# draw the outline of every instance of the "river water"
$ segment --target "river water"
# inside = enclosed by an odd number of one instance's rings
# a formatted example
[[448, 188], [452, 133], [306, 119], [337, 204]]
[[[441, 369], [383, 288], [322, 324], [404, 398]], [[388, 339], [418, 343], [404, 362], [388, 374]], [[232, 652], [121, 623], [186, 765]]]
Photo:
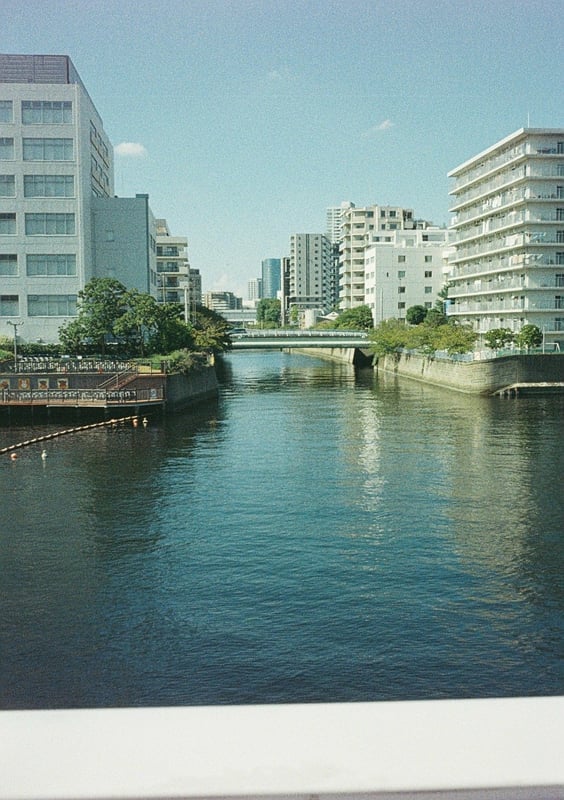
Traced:
[[[150, 418], [148, 427], [99, 428], [50, 440], [45, 461], [38, 445], [21, 450], [17, 462], [0, 459], [0, 706], [5, 709], [427, 699], [564, 694], [564, 397], [509, 399], [473, 397], [294, 354], [254, 352], [228, 355], [221, 369], [220, 399], [184, 415]], [[13, 425], [0, 427], [1, 444], [22, 441], [63, 425]]]

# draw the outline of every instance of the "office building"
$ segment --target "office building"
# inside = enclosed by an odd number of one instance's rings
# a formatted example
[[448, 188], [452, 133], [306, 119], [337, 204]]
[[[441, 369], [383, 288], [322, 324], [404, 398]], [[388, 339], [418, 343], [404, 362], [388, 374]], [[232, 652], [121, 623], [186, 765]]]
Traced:
[[248, 292], [248, 299], [251, 303], [256, 304], [262, 297], [262, 278], [257, 277], [248, 281], [247, 294]]
[[280, 258], [270, 258], [262, 260], [262, 298], [277, 298], [281, 288], [281, 262]]
[[387, 319], [405, 320], [407, 309], [418, 304], [429, 310], [434, 306], [448, 279], [449, 230], [429, 227], [425, 229], [399, 230], [375, 237], [379, 239], [365, 248], [365, 287], [364, 304], [370, 307], [375, 325]]
[[8, 321], [18, 323], [18, 335], [25, 341], [57, 342], [59, 328], [76, 315], [78, 294], [93, 277], [114, 277], [129, 287], [149, 292], [156, 275], [155, 229], [146, 194], [132, 198], [114, 198], [113, 150], [102, 121], [70, 58], [63, 55], [0, 55], [0, 334], [12, 336]]
[[526, 324], [534, 324], [544, 331], [545, 339], [562, 347], [564, 343], [564, 129], [544, 129], [522, 128], [452, 170], [448, 176], [452, 178], [454, 249], [450, 279], [448, 313], [461, 323], [471, 323], [480, 334], [495, 328], [508, 328], [516, 333]]

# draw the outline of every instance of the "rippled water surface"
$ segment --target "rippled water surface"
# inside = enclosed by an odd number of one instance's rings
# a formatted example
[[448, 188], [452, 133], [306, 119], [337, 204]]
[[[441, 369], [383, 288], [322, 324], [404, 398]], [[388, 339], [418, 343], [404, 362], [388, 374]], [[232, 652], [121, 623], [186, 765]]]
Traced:
[[[50, 440], [44, 462], [38, 445], [26, 448], [15, 463], [1, 456], [0, 581], [0, 705], [4, 708], [29, 708], [378, 700], [561, 694], [564, 689], [564, 491], [564, 398], [554, 397], [503, 400], [470, 397], [306, 357], [277, 353], [235, 353], [225, 360], [219, 401], [184, 415], [150, 419], [148, 428], [102, 428]], [[64, 425], [4, 424], [0, 429], [2, 444], [24, 440]]]

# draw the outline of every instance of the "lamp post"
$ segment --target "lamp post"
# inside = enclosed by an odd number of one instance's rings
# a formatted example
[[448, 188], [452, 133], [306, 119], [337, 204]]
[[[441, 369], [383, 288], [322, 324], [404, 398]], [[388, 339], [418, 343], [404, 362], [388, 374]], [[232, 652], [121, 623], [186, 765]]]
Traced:
[[7, 320], [7, 324], [12, 326], [14, 330], [14, 338], [13, 336], [14, 344], [14, 372], [17, 372], [17, 335], [18, 327], [21, 327], [23, 324], [23, 322], [14, 322]]

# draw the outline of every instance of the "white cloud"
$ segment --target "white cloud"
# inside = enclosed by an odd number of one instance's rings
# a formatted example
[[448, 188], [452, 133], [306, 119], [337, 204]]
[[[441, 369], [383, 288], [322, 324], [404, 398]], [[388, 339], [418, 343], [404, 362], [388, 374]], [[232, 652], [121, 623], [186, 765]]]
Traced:
[[122, 142], [114, 147], [114, 152], [116, 156], [135, 158], [143, 158], [147, 157], [148, 153], [145, 147], [141, 143], [131, 142]]
[[385, 119], [385, 120], [378, 124], [363, 132], [362, 135], [363, 138], [370, 138], [378, 133], [386, 131], [394, 127], [394, 123], [389, 119]]

